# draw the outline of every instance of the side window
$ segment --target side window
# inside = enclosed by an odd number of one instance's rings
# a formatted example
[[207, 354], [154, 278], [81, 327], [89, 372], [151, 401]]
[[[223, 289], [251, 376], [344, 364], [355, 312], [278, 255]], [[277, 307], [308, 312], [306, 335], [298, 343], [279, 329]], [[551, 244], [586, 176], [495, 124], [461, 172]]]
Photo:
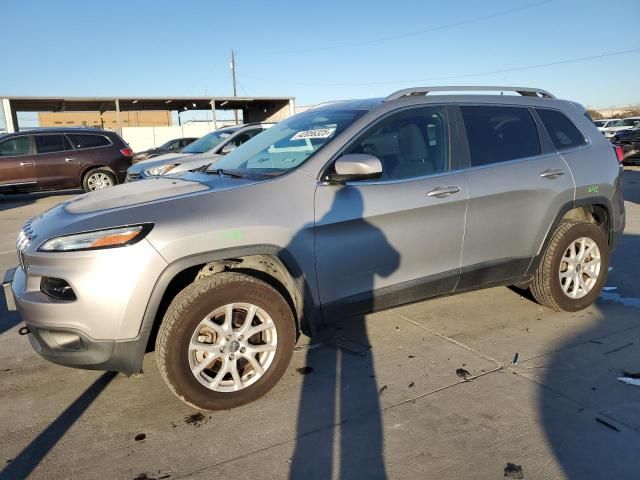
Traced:
[[12, 138], [0, 143], [0, 156], [17, 156], [26, 155], [30, 154], [29, 140], [29, 136], [21, 136]]
[[382, 179], [389, 180], [426, 176], [431, 174], [444, 172], [449, 170], [449, 140], [446, 110], [442, 107], [422, 107], [403, 111], [393, 114], [371, 127], [346, 150], [345, 154], [361, 153], [373, 155], [380, 159], [383, 167]]
[[252, 138], [259, 133], [260, 133], [264, 130], [260, 128], [258, 129], [254, 129], [243, 132], [233, 139], [232, 142], [234, 145], [239, 146], [246, 142]]
[[557, 150], [561, 150], [573, 148], [585, 144], [586, 140], [580, 131], [575, 126], [570, 119], [560, 112], [554, 110], [542, 109], [537, 108], [536, 111], [550, 136], [554, 145]]
[[541, 153], [540, 143], [536, 124], [527, 108], [502, 106], [462, 106], [461, 108], [466, 130], [470, 153], [471, 166], [480, 166], [535, 156]]
[[76, 149], [92, 148], [106, 146], [110, 145], [110, 141], [106, 137], [101, 135], [83, 134], [69, 134], [68, 136], [71, 141]]
[[72, 150], [72, 148], [68, 141], [64, 135], [36, 135], [35, 137], [37, 154], [41, 154], [48, 153], [59, 152], [67, 150]]

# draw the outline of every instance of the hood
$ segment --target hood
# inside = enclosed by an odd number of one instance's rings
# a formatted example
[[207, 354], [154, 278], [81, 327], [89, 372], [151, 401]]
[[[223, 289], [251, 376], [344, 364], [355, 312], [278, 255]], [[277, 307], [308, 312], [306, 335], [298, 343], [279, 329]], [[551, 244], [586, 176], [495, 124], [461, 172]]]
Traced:
[[67, 203], [65, 209], [69, 214], [82, 214], [96, 211], [130, 206], [208, 190], [211, 187], [203, 183], [173, 178], [153, 178], [143, 181], [123, 184], [118, 186], [89, 193], [76, 197]]
[[162, 155], [156, 156], [152, 158], [140, 161], [131, 166], [128, 170], [128, 174], [139, 174], [143, 171], [154, 167], [164, 165], [168, 163], [171, 163], [181, 158], [189, 156], [194, 154], [182, 153], [168, 153]]

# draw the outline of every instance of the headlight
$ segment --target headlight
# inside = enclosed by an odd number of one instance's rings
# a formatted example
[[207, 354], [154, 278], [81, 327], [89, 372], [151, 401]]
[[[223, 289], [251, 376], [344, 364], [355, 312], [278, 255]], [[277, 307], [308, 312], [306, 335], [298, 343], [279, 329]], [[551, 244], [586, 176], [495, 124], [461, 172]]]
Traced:
[[143, 172], [145, 175], [150, 176], [164, 175], [179, 165], [180, 164], [167, 164], [165, 165], [164, 165], [148, 169]]
[[39, 247], [38, 251], [50, 252], [71, 251], [79, 251], [120, 247], [134, 244], [141, 240], [148, 234], [152, 227], [150, 224], [139, 225], [122, 227], [82, 233], [67, 235], [53, 238], [46, 241]]

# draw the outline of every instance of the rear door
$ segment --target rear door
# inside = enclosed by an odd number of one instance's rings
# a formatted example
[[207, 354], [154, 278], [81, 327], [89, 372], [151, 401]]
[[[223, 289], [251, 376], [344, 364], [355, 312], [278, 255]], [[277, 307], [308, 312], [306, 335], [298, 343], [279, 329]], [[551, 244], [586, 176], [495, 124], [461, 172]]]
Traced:
[[383, 165], [383, 176], [379, 180], [355, 181], [345, 185], [319, 184], [316, 193], [316, 264], [320, 297], [326, 318], [368, 311], [429, 296], [451, 292], [458, 280], [467, 201], [467, 189], [464, 174], [456, 168], [458, 152], [450, 137], [452, 130], [448, 110], [441, 106], [420, 106], [392, 113], [370, 126], [346, 148], [345, 153], [365, 153], [377, 156]]
[[46, 188], [56, 188], [77, 187], [78, 167], [76, 153], [68, 140], [64, 134], [36, 134], [34, 137], [36, 150], [35, 165], [36, 176], [39, 186]]
[[31, 139], [30, 135], [22, 135], [18, 136], [13, 136], [4, 140], [0, 139], [0, 186], [5, 186], [14, 185], [18, 186], [23, 185], [27, 186], [35, 184], [36, 180]]
[[548, 231], [562, 207], [573, 200], [575, 186], [570, 170], [562, 158], [551, 145], [530, 108], [519, 106], [483, 105], [461, 105], [460, 109], [469, 148], [469, 167], [466, 171], [469, 191], [469, 201], [462, 258], [462, 275], [456, 291], [491, 284], [522, 276], [526, 272], [533, 257], [537, 254]]

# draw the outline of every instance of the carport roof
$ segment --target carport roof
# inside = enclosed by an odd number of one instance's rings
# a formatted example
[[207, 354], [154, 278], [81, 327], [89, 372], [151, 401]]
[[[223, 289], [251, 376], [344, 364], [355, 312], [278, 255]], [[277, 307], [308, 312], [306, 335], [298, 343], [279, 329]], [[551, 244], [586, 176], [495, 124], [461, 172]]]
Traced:
[[211, 102], [215, 100], [215, 109], [220, 110], [241, 110], [248, 107], [262, 104], [287, 103], [294, 99], [294, 97], [209, 97], [199, 96], [187, 97], [39, 97], [18, 96], [14, 97], [2, 97], [10, 100], [13, 111], [32, 112], [51, 111], [55, 112], [66, 111], [103, 111], [116, 110], [116, 100], [120, 111], [165, 110], [173, 110], [196, 109], [203, 110], [211, 108]]

